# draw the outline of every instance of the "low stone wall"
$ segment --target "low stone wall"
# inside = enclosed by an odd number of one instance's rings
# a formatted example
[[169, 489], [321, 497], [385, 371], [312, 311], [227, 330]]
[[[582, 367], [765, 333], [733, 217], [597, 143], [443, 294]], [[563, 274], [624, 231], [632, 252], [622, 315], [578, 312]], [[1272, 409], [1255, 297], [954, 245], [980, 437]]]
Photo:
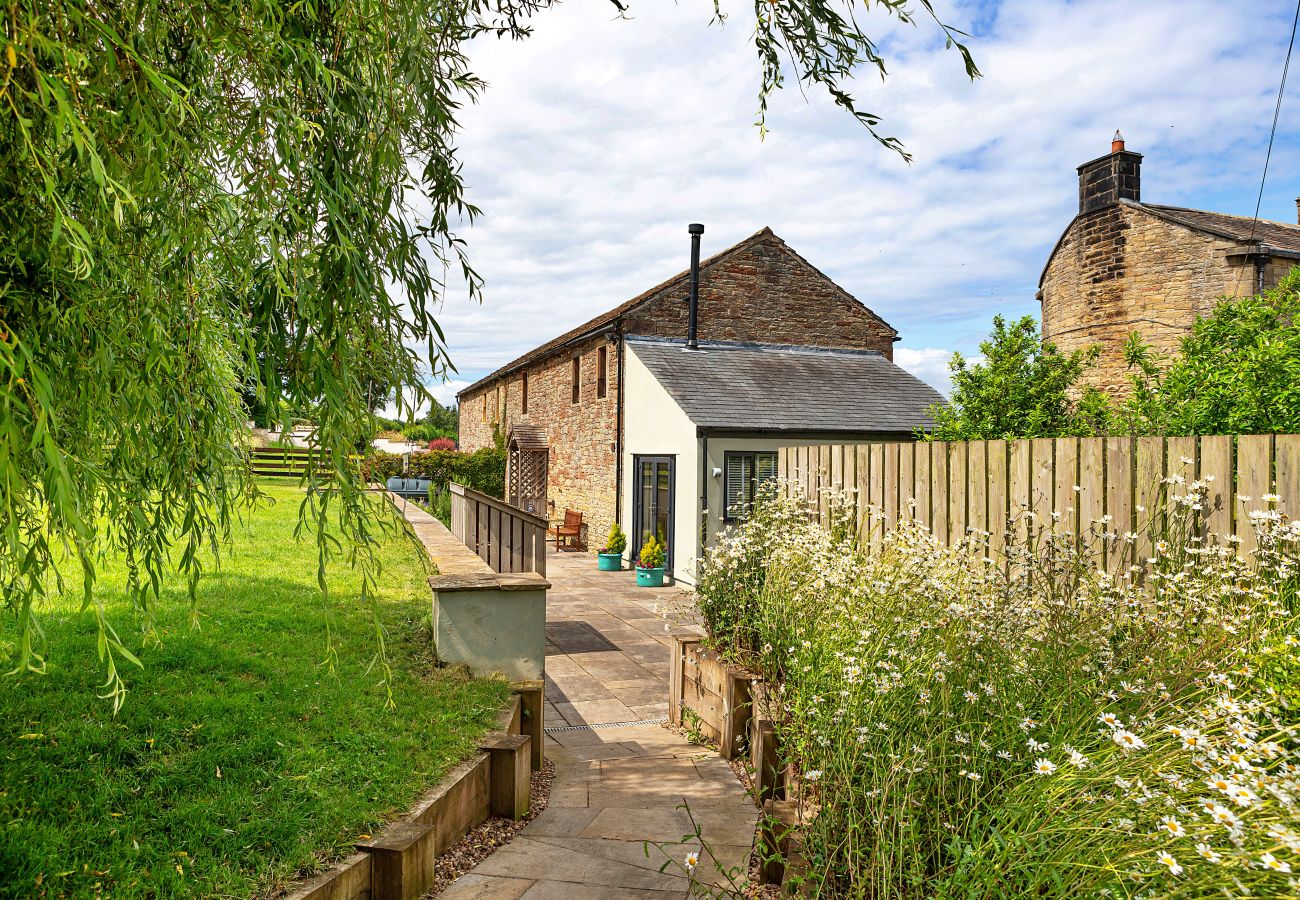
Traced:
[[439, 658], [446, 663], [465, 665], [475, 675], [486, 677], [500, 675], [513, 680], [541, 680], [544, 676], [545, 648], [545, 600], [550, 584], [545, 577], [535, 573], [499, 574], [459, 540], [438, 519], [416, 506], [388, 493], [439, 572], [431, 580], [435, 640]]
[[519, 686], [498, 718], [501, 730], [488, 733], [480, 743], [480, 750], [450, 772], [399, 820], [392, 822], [374, 837], [358, 843], [357, 851], [327, 871], [297, 886], [286, 895], [291, 900], [415, 900], [434, 885], [436, 858], [491, 815], [521, 819], [529, 810], [533, 746], [541, 746], [541, 684]]

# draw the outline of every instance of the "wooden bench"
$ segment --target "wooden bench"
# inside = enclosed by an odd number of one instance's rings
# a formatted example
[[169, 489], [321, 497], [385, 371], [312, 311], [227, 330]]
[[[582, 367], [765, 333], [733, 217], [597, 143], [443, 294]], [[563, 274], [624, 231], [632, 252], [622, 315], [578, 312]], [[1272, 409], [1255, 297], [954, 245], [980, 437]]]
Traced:
[[556, 550], [585, 551], [587, 546], [587, 525], [583, 521], [582, 513], [566, 508], [563, 521], [556, 524], [554, 528]]

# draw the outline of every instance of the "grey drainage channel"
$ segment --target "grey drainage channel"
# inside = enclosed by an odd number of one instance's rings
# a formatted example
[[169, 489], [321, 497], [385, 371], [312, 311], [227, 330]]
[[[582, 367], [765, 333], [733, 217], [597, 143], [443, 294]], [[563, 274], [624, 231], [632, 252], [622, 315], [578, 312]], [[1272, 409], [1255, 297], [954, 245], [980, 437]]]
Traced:
[[553, 727], [543, 729], [548, 734], [585, 730], [604, 729], [657, 724], [662, 724], [668, 721], [666, 716], [640, 720], [621, 722], [574, 725]]

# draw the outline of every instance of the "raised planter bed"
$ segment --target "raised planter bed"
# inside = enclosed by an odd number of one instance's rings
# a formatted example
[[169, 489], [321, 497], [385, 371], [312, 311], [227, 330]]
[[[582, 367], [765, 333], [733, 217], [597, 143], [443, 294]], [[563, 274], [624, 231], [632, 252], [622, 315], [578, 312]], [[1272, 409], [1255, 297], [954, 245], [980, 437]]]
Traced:
[[727, 666], [713, 653], [702, 648], [698, 634], [676, 634], [672, 636], [668, 716], [672, 723], [698, 732], [704, 737], [716, 743], [722, 756], [730, 761], [744, 752], [752, 712], [751, 689], [752, 676]]
[[725, 664], [716, 653], [704, 649], [697, 633], [672, 634], [669, 694], [669, 720], [717, 744], [720, 755], [728, 759], [740, 758], [748, 749], [754, 797], [764, 810], [757, 839], [765, 856], [773, 857], [760, 866], [759, 877], [763, 884], [798, 886], [807, 870], [800, 838], [801, 814], [807, 815], [808, 807], [799, 797], [800, 786], [783, 759], [773, 722], [765, 716], [766, 684], [748, 673]]

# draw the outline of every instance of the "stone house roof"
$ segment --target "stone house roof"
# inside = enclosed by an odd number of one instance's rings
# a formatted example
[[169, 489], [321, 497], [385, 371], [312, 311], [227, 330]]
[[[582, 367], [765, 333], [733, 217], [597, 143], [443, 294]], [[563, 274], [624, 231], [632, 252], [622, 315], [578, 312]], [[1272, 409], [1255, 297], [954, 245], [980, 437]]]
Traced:
[[[458, 398], [475, 391], [534, 362], [545, 358], [578, 341], [615, 326], [627, 315], [667, 290], [679, 286], [685, 297], [690, 273], [688, 268], [609, 310], [527, 352], [456, 393]], [[712, 267], [757, 243], [765, 241], [776, 243], [810, 269], [833, 283], [818, 269], [792, 249], [768, 226], [752, 235], [700, 262], [700, 269], [702, 277]], [[897, 341], [897, 331], [848, 292], [836, 286], [844, 298], [866, 311], [892, 333]]]
[[[1116, 202], [1123, 207], [1138, 210], [1184, 228], [1243, 244], [1241, 251], [1266, 256], [1300, 259], [1300, 225], [1207, 211], [1146, 203], [1135, 200], [1121, 199]], [[1079, 213], [1063, 231], [1044, 264], [1039, 280], [1040, 289], [1051, 264], [1069, 232], [1080, 218], [1090, 213]]]
[[627, 335], [628, 346], [696, 426], [705, 430], [738, 432], [885, 433], [906, 434], [933, 427], [932, 407], [946, 402], [939, 392], [888, 360], [877, 351], [824, 349], [799, 346], [702, 341], [698, 351], [687, 351], [682, 339]]

